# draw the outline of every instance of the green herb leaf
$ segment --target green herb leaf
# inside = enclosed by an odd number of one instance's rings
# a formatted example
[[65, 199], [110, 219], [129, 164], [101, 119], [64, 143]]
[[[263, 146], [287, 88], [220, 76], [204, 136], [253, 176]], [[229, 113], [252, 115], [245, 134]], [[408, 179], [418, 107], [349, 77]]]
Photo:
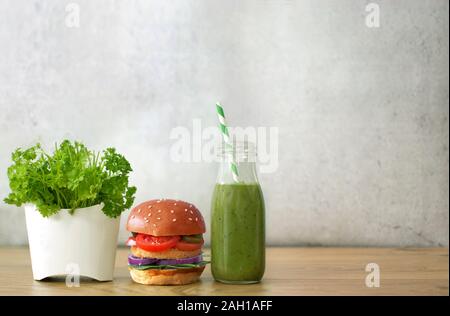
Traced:
[[46, 153], [39, 144], [25, 150], [19, 148], [13, 152], [11, 156], [13, 163], [7, 170], [11, 192], [4, 200], [6, 203], [20, 206], [25, 203], [32, 203], [36, 205], [41, 214], [45, 217], [55, 214], [61, 209], [70, 209], [72, 212], [77, 209], [103, 203], [103, 212], [110, 217], [117, 217], [125, 210], [131, 207], [134, 201], [135, 187], [129, 186], [128, 175], [132, 170], [128, 161], [113, 148], [106, 149], [101, 155], [89, 150], [82, 143], [64, 140], [58, 147], [57, 143], [52, 155]]

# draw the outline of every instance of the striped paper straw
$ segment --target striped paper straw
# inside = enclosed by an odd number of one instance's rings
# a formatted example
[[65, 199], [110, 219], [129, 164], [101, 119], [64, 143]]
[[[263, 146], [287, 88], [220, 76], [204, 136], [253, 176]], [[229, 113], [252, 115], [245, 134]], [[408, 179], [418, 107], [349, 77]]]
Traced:
[[[227, 125], [225, 121], [225, 116], [223, 108], [219, 102], [217, 102], [216, 105], [216, 110], [218, 115], [219, 121], [219, 125], [222, 136], [225, 143], [229, 148], [233, 148], [233, 145], [230, 138]], [[230, 168], [232, 173], [233, 179], [235, 182], [239, 182], [239, 174], [236, 162], [235, 161], [234, 155], [233, 153], [230, 163]]]

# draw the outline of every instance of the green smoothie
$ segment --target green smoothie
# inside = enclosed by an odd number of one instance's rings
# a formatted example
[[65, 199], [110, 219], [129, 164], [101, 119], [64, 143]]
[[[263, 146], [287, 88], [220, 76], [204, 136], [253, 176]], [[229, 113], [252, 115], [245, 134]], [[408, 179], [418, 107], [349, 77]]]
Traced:
[[259, 183], [251, 184], [216, 184], [212, 200], [211, 250], [212, 274], [216, 280], [227, 283], [252, 283], [259, 282], [264, 274], [265, 264], [265, 213], [263, 196]]

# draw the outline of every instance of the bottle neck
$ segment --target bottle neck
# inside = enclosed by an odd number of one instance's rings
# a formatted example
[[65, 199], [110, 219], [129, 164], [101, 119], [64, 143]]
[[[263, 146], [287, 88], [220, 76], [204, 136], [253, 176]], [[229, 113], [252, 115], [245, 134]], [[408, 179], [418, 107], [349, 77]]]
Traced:
[[238, 173], [237, 177], [238, 181], [237, 183], [233, 174], [231, 164], [231, 160], [227, 159], [224, 159], [220, 161], [218, 174], [217, 179], [217, 183], [223, 184], [244, 183], [258, 183], [258, 180], [256, 168], [256, 163], [247, 161], [235, 161], [237, 167]]
[[[223, 184], [244, 183], [258, 183], [258, 180], [256, 168], [256, 160], [257, 155], [256, 146], [252, 143], [247, 141], [241, 142], [233, 141], [232, 145], [223, 143], [218, 152], [219, 161], [220, 161], [217, 183]], [[237, 168], [237, 175], [232, 170], [235, 165]]]

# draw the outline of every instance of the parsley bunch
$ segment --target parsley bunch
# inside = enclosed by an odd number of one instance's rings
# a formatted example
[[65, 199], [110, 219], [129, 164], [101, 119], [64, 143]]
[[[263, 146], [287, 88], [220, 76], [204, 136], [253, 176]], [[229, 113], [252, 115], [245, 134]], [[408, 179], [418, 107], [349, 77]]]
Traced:
[[12, 192], [3, 200], [7, 203], [19, 206], [25, 203], [31, 203], [36, 205], [40, 213], [45, 217], [55, 214], [61, 209], [70, 209], [71, 214], [77, 209], [103, 203], [103, 212], [108, 216], [114, 218], [118, 216], [126, 209], [130, 208], [133, 203], [136, 188], [128, 185], [128, 175], [132, 170], [128, 161], [113, 148], [108, 148], [101, 153], [88, 150], [82, 143], [65, 140], [59, 146], [55, 145], [53, 156], [46, 153], [39, 144], [25, 150], [17, 149], [12, 154], [13, 163], [8, 169], [9, 184]]

